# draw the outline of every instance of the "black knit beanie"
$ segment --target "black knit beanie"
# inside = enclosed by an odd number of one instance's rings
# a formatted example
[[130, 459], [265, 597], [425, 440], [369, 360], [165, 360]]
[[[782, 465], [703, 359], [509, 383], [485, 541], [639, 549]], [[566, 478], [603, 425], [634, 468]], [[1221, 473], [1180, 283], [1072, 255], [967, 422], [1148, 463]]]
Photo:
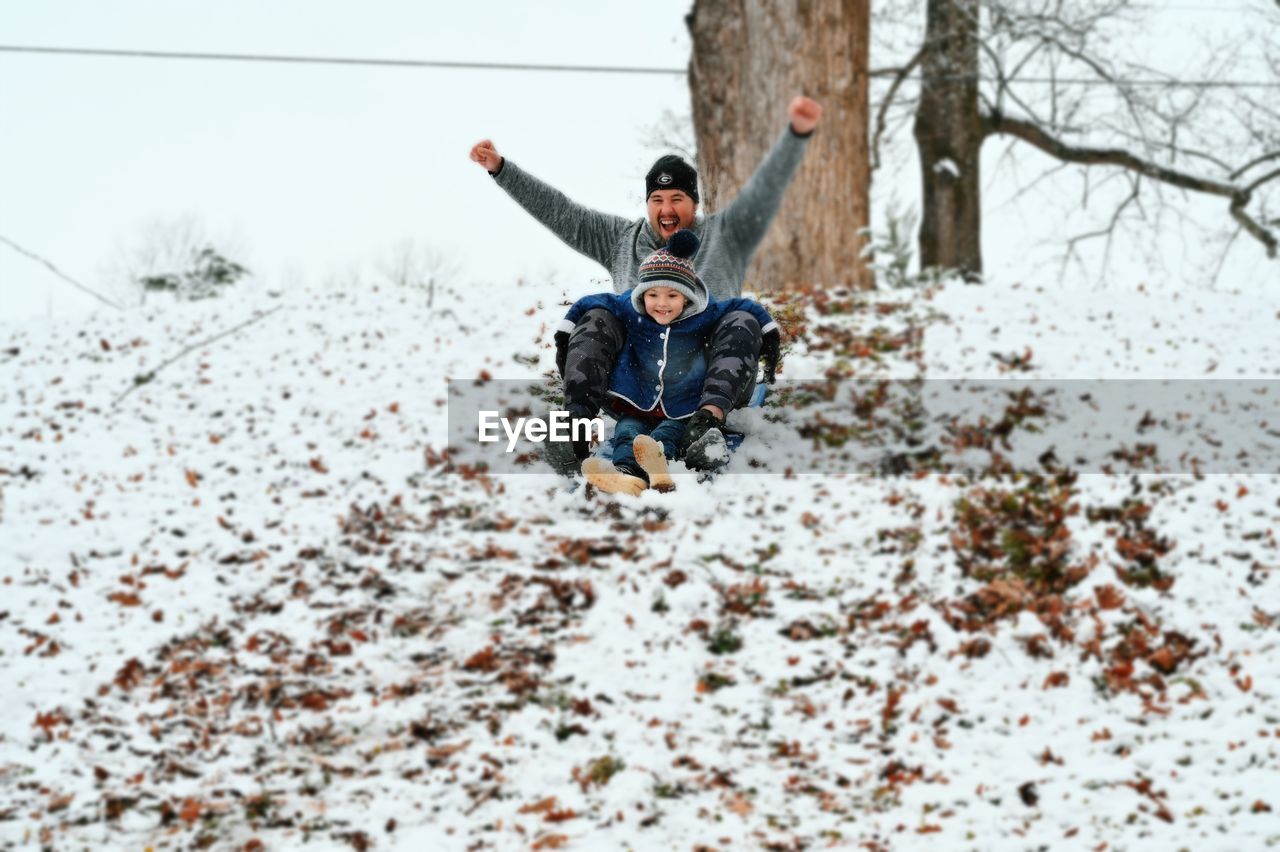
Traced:
[[656, 190], [680, 190], [688, 194], [695, 203], [699, 202], [696, 169], [677, 155], [665, 155], [655, 162], [646, 176], [646, 198]]

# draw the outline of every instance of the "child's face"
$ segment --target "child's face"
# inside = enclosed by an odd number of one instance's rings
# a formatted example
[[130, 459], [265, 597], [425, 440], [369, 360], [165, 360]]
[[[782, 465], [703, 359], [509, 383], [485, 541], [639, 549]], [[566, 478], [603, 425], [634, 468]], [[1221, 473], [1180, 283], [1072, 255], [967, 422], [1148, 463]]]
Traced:
[[672, 288], [666, 287], [652, 287], [644, 292], [644, 302], [646, 313], [655, 321], [662, 325], [669, 324], [679, 317], [686, 304], [686, 298], [679, 292]]

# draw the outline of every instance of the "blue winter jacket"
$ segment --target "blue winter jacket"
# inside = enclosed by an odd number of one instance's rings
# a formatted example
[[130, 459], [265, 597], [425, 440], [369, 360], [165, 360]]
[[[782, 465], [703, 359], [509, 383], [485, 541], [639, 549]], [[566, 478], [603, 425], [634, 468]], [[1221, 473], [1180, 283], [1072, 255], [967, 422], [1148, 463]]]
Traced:
[[777, 328], [777, 324], [760, 304], [743, 297], [711, 302], [701, 309], [664, 326], [637, 309], [630, 290], [620, 294], [593, 294], [572, 304], [559, 329], [570, 332], [586, 311], [597, 308], [606, 308], [625, 325], [626, 341], [610, 377], [609, 394], [657, 417], [684, 419], [696, 413], [707, 373], [704, 349], [719, 320], [729, 312], [743, 310], [750, 312], [759, 322], [764, 335]]

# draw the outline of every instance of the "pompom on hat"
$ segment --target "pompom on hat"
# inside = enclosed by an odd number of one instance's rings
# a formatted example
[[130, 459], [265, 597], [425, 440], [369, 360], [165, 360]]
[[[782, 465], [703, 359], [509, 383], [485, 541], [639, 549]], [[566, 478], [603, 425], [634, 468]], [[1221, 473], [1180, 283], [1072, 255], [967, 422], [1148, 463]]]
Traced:
[[675, 290], [685, 297], [687, 303], [678, 320], [699, 313], [706, 308], [709, 301], [708, 289], [695, 273], [692, 258], [701, 245], [698, 237], [689, 229], [683, 229], [673, 234], [666, 244], [650, 254], [639, 267], [639, 284], [632, 290], [631, 301], [638, 313], [645, 314], [643, 293], [652, 287], [668, 287]]

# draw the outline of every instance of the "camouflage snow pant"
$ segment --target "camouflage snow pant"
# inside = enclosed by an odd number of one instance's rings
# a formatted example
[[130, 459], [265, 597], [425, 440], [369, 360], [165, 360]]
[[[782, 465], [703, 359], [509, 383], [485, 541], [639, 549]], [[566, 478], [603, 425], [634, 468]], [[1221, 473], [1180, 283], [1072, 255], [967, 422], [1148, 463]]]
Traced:
[[[564, 382], [565, 408], [574, 419], [595, 417], [606, 401], [610, 374], [617, 357], [625, 342], [625, 331], [621, 322], [606, 309], [594, 309], [586, 312], [568, 336], [566, 345], [561, 346], [561, 335], [557, 335], [557, 364]], [[727, 313], [719, 322], [706, 346], [707, 376], [699, 406], [716, 405], [726, 412], [748, 403], [755, 388], [757, 364], [762, 345], [761, 327], [755, 317], [745, 310]]]

